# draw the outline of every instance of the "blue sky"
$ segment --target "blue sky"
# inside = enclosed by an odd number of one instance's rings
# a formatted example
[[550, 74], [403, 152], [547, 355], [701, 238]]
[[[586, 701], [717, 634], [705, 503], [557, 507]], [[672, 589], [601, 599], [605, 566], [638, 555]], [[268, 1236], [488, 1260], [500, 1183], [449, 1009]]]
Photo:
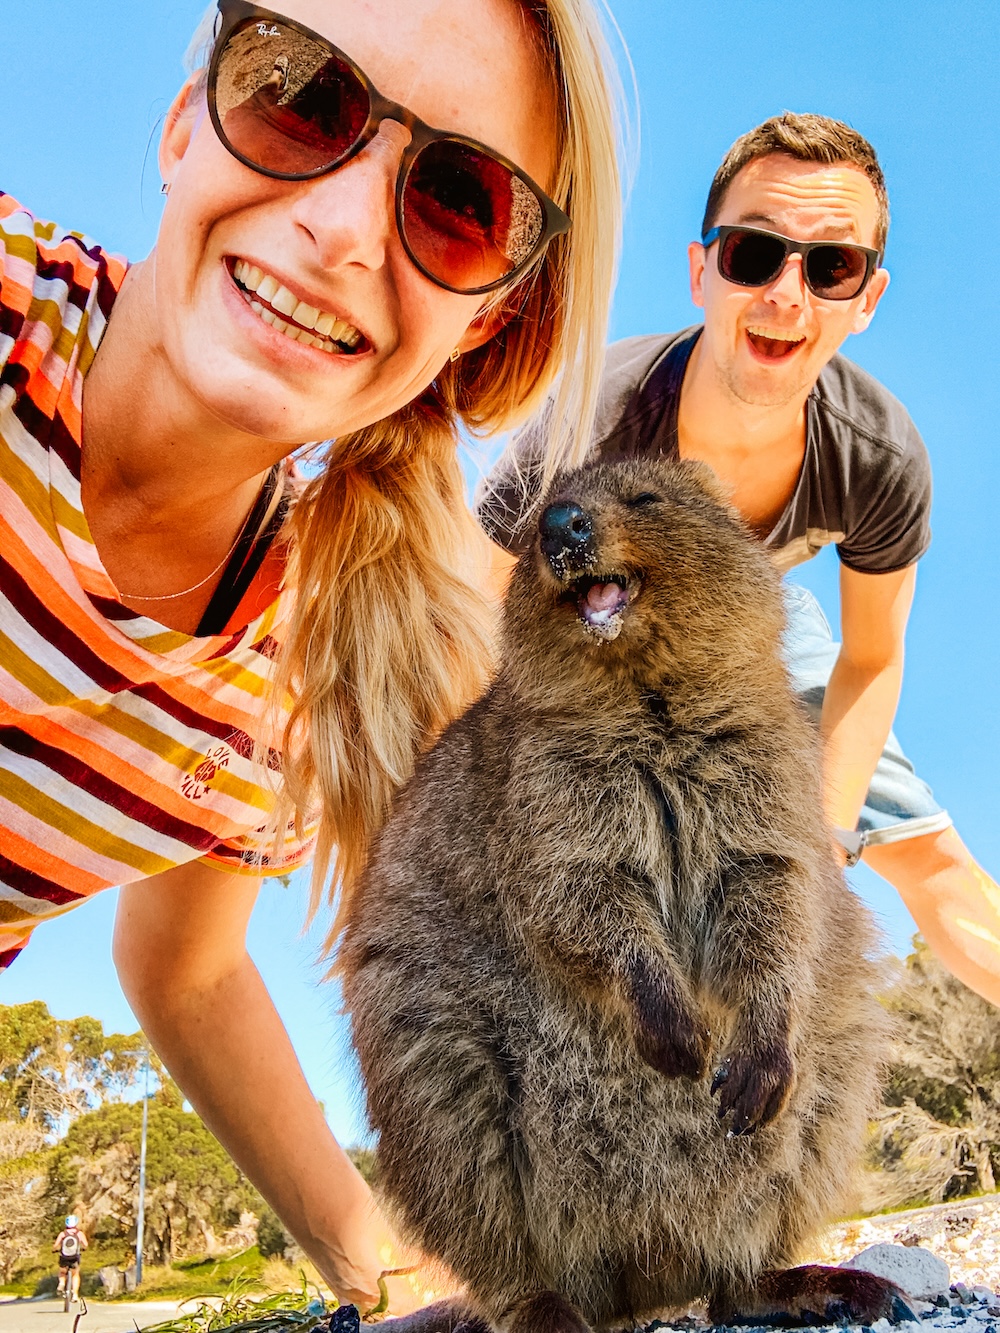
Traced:
[[[975, 852], [994, 876], [1000, 872], [1000, 826], [995, 816], [1000, 719], [996, 698], [1000, 572], [995, 515], [1000, 479], [996, 425], [1000, 407], [998, 282], [1000, 32], [995, 0], [844, 0], [838, 5], [750, 0], [712, 0], [696, 6], [671, 0], [612, 0], [635, 65], [641, 111], [641, 139], [614, 318], [615, 336], [675, 329], [695, 320], [687, 295], [685, 245], [696, 235], [711, 173], [734, 137], [781, 109], [822, 112], [847, 120], [873, 140], [885, 168], [894, 214], [886, 263], [894, 278], [871, 329], [843, 349], [906, 402], [929, 446], [935, 470], [934, 543], [921, 567], [908, 644], [907, 673], [897, 726], [906, 747]], [[181, 80], [181, 55], [203, 7], [197, 0], [106, 0], [89, 7], [63, 0], [3, 0], [6, 131], [0, 138], [0, 185], [39, 215], [89, 233], [106, 247], [140, 259], [153, 245], [160, 206], [155, 151], [156, 124]], [[364, 1132], [333, 990], [318, 987], [317, 935], [301, 936], [305, 886], [266, 889], [251, 926], [251, 947], [335, 1130], [349, 1142]], [[109, 961], [113, 892], [40, 929], [29, 948], [0, 983], [0, 1002], [43, 998], [60, 1017], [92, 1012], [114, 1029], [135, 1027]], [[883, 919], [890, 945], [902, 951], [914, 926], [892, 892], [866, 871], [855, 882]], [[831, 552], [796, 572], [835, 612], [837, 567]]]

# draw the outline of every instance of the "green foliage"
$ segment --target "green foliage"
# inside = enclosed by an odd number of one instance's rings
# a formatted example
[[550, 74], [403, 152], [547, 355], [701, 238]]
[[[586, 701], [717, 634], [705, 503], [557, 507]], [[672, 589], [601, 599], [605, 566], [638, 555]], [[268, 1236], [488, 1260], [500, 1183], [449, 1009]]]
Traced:
[[[255, 1212], [262, 1207], [260, 1197], [197, 1116], [178, 1107], [168, 1085], [165, 1097], [149, 1101], [146, 1168], [146, 1244], [153, 1262], [169, 1261], [193, 1248], [204, 1250], [214, 1242], [215, 1232], [237, 1225], [243, 1212]], [[142, 1103], [109, 1103], [77, 1119], [53, 1150], [48, 1173], [47, 1204], [52, 1226], [71, 1209], [99, 1221], [94, 1233], [108, 1239], [116, 1236], [124, 1243], [134, 1241], [142, 1115]]]
[[290, 1238], [279, 1218], [269, 1206], [265, 1204], [258, 1215], [257, 1243], [260, 1254], [264, 1257], [283, 1256]]
[[[69, 1020], [56, 1020], [40, 1000], [20, 1005], [0, 1005], [0, 1121], [17, 1119], [42, 1125], [49, 1132], [57, 1131], [78, 1115], [111, 1100], [119, 1100], [137, 1088], [144, 1073], [144, 1035], [105, 1034], [101, 1023], [88, 1015]], [[150, 1062], [159, 1079], [162, 1067], [154, 1054]]]
[[302, 1333], [315, 1329], [328, 1317], [331, 1308], [336, 1308], [336, 1301], [329, 1309], [318, 1291], [311, 1292], [303, 1274], [300, 1291], [279, 1293], [265, 1297], [253, 1297], [248, 1293], [246, 1282], [239, 1279], [233, 1282], [219, 1306], [203, 1304], [190, 1313], [148, 1328], [146, 1333], [213, 1333], [221, 1329], [242, 1330], [247, 1333], [276, 1333], [280, 1330], [298, 1330]]
[[374, 1186], [377, 1181], [376, 1155], [374, 1149], [358, 1146], [352, 1146], [346, 1150], [348, 1156], [369, 1186]]

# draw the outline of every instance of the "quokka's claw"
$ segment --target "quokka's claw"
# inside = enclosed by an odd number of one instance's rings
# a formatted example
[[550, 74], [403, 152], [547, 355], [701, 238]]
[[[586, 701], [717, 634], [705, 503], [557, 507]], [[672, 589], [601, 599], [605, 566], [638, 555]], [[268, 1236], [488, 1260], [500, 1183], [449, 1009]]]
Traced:
[[891, 1322], [895, 1323], [912, 1322], [921, 1323], [920, 1317], [907, 1301], [903, 1295], [895, 1295], [889, 1317]]
[[[730, 1065], [728, 1061], [723, 1061], [716, 1070], [713, 1079], [710, 1090], [711, 1095], [715, 1095], [724, 1084], [728, 1078], [730, 1073]], [[720, 1110], [720, 1119], [724, 1112]]]

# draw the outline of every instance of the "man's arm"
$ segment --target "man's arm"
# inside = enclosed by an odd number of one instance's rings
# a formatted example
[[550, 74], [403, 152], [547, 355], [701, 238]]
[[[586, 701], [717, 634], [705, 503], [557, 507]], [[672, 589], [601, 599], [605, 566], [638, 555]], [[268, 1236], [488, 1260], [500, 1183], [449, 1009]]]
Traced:
[[842, 646], [826, 690], [821, 723], [825, 744], [824, 772], [827, 816], [835, 826], [854, 830], [874, 771], [890, 731], [898, 703], [903, 671], [905, 630], [915, 589], [916, 565], [888, 574], [861, 574], [841, 564], [840, 577]]
[[[124, 992], [158, 1054], [203, 1120], [274, 1208], [341, 1298], [370, 1308], [378, 1301], [378, 1276], [383, 1269], [400, 1266], [390, 1234], [375, 1209], [368, 1188], [331, 1133], [304, 1076], [286, 1032], [244, 943], [246, 930], [260, 882], [194, 863], [122, 888], [115, 930], [114, 957]], [[400, 1278], [391, 1292], [391, 1312], [404, 1314], [421, 1302]]]

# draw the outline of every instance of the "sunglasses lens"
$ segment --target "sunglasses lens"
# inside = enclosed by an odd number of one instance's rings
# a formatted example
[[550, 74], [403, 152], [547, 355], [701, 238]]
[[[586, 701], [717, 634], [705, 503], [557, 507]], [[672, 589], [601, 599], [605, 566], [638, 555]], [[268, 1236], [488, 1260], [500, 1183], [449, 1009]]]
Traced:
[[531, 258], [544, 227], [544, 214], [541, 202], [529, 187], [494, 156], [457, 141], [439, 138], [418, 152], [406, 177], [402, 195], [402, 228], [406, 244], [416, 262], [438, 281], [456, 291], [472, 292], [503, 280]]
[[812, 291], [821, 298], [837, 300], [850, 299], [857, 295], [861, 289], [867, 272], [867, 259], [863, 252], [848, 247], [832, 245], [816, 246], [805, 255], [805, 277]]
[[722, 276], [731, 282], [749, 286], [760, 286], [769, 283], [780, 271], [788, 253], [780, 239], [752, 231], [734, 231], [727, 234], [719, 250], [719, 266]]
[[234, 30], [219, 56], [215, 74], [215, 105], [223, 137], [230, 147], [258, 168], [285, 175], [300, 175], [331, 166], [346, 155], [357, 141], [368, 119], [369, 94], [353, 69], [305, 34], [276, 21], [252, 22]]

